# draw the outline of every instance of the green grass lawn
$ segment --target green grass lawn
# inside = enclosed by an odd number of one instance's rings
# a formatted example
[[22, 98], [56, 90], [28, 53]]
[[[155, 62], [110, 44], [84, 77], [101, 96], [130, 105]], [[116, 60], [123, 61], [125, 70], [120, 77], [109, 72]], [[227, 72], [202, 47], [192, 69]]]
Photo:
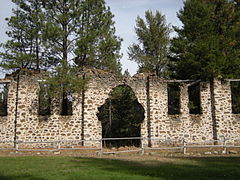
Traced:
[[67, 157], [32, 157], [0, 157], [0, 180], [27, 179], [36, 180], [55, 179], [53, 180], [70, 179], [68, 180], [76, 179], [83, 180], [81, 179], [92, 180], [105, 180], [109, 179], [113, 180], [118, 179], [124, 180], [133, 179], [140, 180], [145, 179], [149, 180], [164, 179], [174, 180], [183, 179], [192, 179], [196, 180], [201, 179], [217, 180], [224, 179], [240, 180], [240, 157], [226, 157], [216, 158], [218, 157], [210, 158], [169, 158], [162, 160], [130, 161], [122, 160], [99, 159], [91, 158]]

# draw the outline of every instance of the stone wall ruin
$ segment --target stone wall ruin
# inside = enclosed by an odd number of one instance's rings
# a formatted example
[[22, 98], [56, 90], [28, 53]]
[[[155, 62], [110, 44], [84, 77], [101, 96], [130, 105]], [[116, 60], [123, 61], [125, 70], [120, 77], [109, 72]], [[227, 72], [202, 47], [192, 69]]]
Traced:
[[[42, 116], [38, 115], [38, 106], [39, 80], [43, 78], [41, 73], [25, 70], [20, 72], [18, 85], [16, 73], [6, 77], [1, 83], [9, 83], [7, 115], [0, 117], [0, 146], [12, 146], [14, 140], [26, 142], [53, 141], [57, 141], [61, 140], [65, 141], [80, 140], [98, 140], [102, 138], [102, 130], [101, 123], [97, 118], [98, 108], [105, 102], [114, 87], [121, 85], [126, 85], [132, 88], [139, 102], [145, 110], [145, 118], [141, 126], [141, 137], [146, 138], [156, 138], [180, 140], [184, 139], [189, 142], [201, 143], [205, 141], [212, 140], [214, 135], [213, 129], [216, 128], [217, 140], [223, 137], [228, 138], [240, 139], [240, 114], [232, 114], [231, 93], [230, 81], [225, 81], [215, 80], [214, 85], [215, 109], [216, 124], [213, 123], [211, 108], [210, 87], [209, 83], [200, 83], [201, 114], [190, 114], [188, 106], [189, 99], [188, 96], [188, 87], [191, 82], [180, 82], [180, 114], [172, 115], [168, 115], [168, 95], [167, 88], [169, 81], [157, 77], [149, 74], [137, 74], [132, 77], [118, 77], [112, 74], [98, 70], [88, 70], [84, 73], [89, 79], [86, 91], [82, 94], [73, 94], [73, 112], [71, 116], [61, 116], [58, 103], [53, 103], [52, 115], [46, 116]], [[86, 145], [94, 145], [94, 141], [90, 143], [86, 143]], [[152, 142], [147, 145], [157, 145]], [[18, 94], [16, 90], [18, 87]]]

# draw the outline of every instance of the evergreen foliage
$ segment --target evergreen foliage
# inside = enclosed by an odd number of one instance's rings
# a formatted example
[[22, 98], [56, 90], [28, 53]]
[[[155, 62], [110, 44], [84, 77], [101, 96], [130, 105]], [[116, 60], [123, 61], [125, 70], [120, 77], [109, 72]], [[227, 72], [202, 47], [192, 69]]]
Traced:
[[139, 72], [151, 72], [156, 73], [157, 76], [164, 76], [164, 72], [166, 71], [166, 66], [168, 62], [169, 49], [170, 41], [170, 36], [169, 38], [170, 30], [169, 25], [166, 24], [165, 16], [158, 11], [157, 10], [155, 14], [151, 11], [145, 11], [145, 20], [137, 16], [135, 31], [138, 39], [138, 43], [132, 44], [128, 49], [129, 59], [137, 62], [139, 66]]
[[81, 69], [85, 67], [92, 68], [98, 68], [111, 71], [120, 74], [121, 70], [119, 59], [121, 57], [120, 52], [121, 39], [115, 35], [113, 16], [110, 10], [106, 5], [104, 0], [94, 1], [96, 0], [86, 0], [82, 1], [76, 0], [64, 0], [54, 1], [41, 0], [37, 1], [33, 0], [11, 0], [16, 4], [17, 8], [13, 9], [13, 16], [6, 18], [10, 30], [6, 32], [10, 39], [5, 43], [1, 45], [6, 51], [0, 55], [2, 56], [1, 66], [8, 69], [26, 68], [31, 69], [49, 69], [51, 65], [51, 71], [57, 66], [64, 68], [68, 65], [68, 69], [74, 64]]
[[86, 85], [88, 79], [82, 79], [81, 76], [78, 76], [79, 68], [77, 67], [72, 67], [74, 66], [69, 67], [69, 65], [64, 63], [60, 64], [62, 65], [56, 67], [55, 71], [53, 72], [52, 73], [50, 77], [45, 80], [47, 81], [42, 83], [50, 84], [49, 85], [49, 89], [51, 98], [52, 97], [61, 97], [63, 93], [68, 92], [76, 92], [80, 93]]
[[[13, 16], [7, 18], [9, 29], [7, 33], [10, 39], [5, 43], [1, 45], [6, 51], [1, 54], [2, 60], [0, 66], [6, 69], [11, 69], [15, 70], [24, 68], [31, 69], [47, 69], [50, 73], [50, 77], [43, 83], [48, 84], [50, 90], [49, 95], [61, 97], [71, 92], [81, 92], [86, 82], [76, 75], [84, 68], [98, 68], [111, 71], [117, 74], [121, 74], [121, 66], [119, 61], [120, 55], [119, 51], [121, 43], [121, 39], [115, 35], [114, 21], [112, 20], [113, 16], [110, 10], [106, 5], [104, 0], [86, 0], [82, 1], [76, 0], [51, 0], [53, 1], [41, 0], [37, 1], [33, 0], [12, 0], [16, 5], [17, 8], [13, 9]], [[67, 97], [63, 97], [63, 103]]]
[[120, 73], [121, 67], [119, 61], [119, 53], [121, 42], [120, 38], [114, 35], [115, 31], [112, 12], [111, 14], [109, 7], [106, 7], [105, 0], [86, 0], [82, 1], [76, 0], [70, 0], [48, 1], [45, 0], [43, 4], [46, 11], [46, 16], [47, 20], [45, 34], [45, 44], [48, 50], [48, 54], [55, 59], [63, 60], [67, 62], [71, 61], [77, 65], [81, 70], [85, 67], [92, 68], [97, 68], [112, 71], [116, 73]]
[[184, 2], [184, 7], [179, 11], [178, 16], [183, 24], [182, 28], [174, 28], [178, 35], [177, 37], [173, 39], [171, 48], [172, 52], [172, 59], [173, 65], [171, 69], [173, 71], [174, 77], [181, 79], [195, 79], [210, 80], [217, 77], [228, 78], [234, 78], [239, 77], [240, 59], [240, 19], [239, 2], [234, 0], [188, 0]]
[[[43, 0], [43, 6], [45, 10], [46, 21], [44, 39], [45, 45], [48, 49], [47, 54], [48, 54], [59, 63], [53, 72], [51, 77], [48, 82], [53, 87], [62, 87], [56, 89], [52, 87], [52, 91], [61, 96], [70, 92], [80, 92], [83, 88], [86, 81], [81, 79], [76, 76], [76, 73], [86, 67], [91, 68], [99, 68], [112, 71], [119, 74], [121, 70], [119, 59], [120, 40], [115, 35], [114, 23], [112, 20], [113, 16], [110, 11], [110, 9], [106, 7], [104, 0], [99, 1], [91, 0], [80, 1], [78, 0], [69, 0], [49, 1]], [[63, 100], [68, 98], [63, 96]], [[114, 43], [118, 45], [114, 47]], [[106, 47], [111, 47], [110, 49]]]
[[23, 68], [34, 69], [45, 68], [49, 65], [47, 60], [43, 53], [42, 40], [41, 35], [42, 37], [42, 25], [44, 18], [43, 13], [41, 7], [40, 1], [30, 0], [12, 0], [12, 2], [16, 4], [17, 8], [13, 9], [13, 14], [10, 18], [6, 18], [8, 25], [8, 29], [9, 29], [6, 33], [10, 39], [5, 43], [0, 44], [6, 51], [0, 54], [2, 60], [0, 66], [6, 69], [16, 69]]
[[121, 73], [121, 67], [119, 59], [121, 57], [120, 53], [121, 39], [115, 35], [114, 21], [112, 20], [114, 16], [111, 12], [109, 7], [106, 7], [104, 0], [87, 0], [83, 1], [81, 6], [83, 12], [79, 18], [79, 23], [77, 24], [78, 30], [77, 28], [77, 33], [79, 37], [76, 42], [76, 49], [74, 52], [76, 55], [75, 62], [78, 66], [83, 67], [94, 67], [100, 69], [111, 71], [114, 73], [119, 74]]
[[203, 81], [210, 81], [210, 92], [211, 110], [213, 127], [213, 137], [216, 141], [218, 137], [217, 126], [217, 122], [215, 113], [216, 111], [214, 93], [214, 79], [219, 78], [223, 79], [228, 78], [239, 78], [240, 74], [240, 21], [239, 0], [186, 0], [184, 3], [184, 7], [179, 11], [178, 16], [183, 25], [182, 28], [174, 28], [178, 35], [177, 37], [172, 40], [171, 51], [172, 51], [171, 64], [170, 68], [174, 77], [180, 79], [200, 79]]

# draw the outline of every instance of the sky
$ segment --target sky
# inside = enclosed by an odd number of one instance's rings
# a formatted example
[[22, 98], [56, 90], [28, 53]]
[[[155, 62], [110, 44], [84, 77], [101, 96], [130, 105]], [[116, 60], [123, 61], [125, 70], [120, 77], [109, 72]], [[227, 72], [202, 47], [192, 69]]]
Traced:
[[[116, 34], [123, 39], [121, 51], [123, 55], [121, 61], [123, 73], [127, 68], [131, 75], [134, 75], [136, 72], [138, 67], [136, 63], [132, 61], [128, 60], [127, 49], [132, 43], [137, 42], [137, 38], [134, 30], [135, 22], [137, 16], [144, 18], [145, 11], [150, 10], [154, 11], [158, 10], [166, 16], [167, 23], [176, 26], [181, 26], [181, 22], [177, 19], [177, 13], [183, 5], [183, 0], [106, 0], [107, 5], [110, 6], [111, 11], [115, 16], [114, 18], [116, 30]], [[11, 16], [12, 12], [13, 5], [10, 0], [0, 0], [0, 43], [7, 41], [7, 37], [5, 33], [7, 29], [5, 18]], [[171, 35], [174, 36], [174, 34]]]
[[[128, 56], [127, 51], [128, 48], [132, 43], [137, 42], [137, 37], [135, 33], [134, 27], [135, 27], [137, 15], [144, 19], [145, 11], [150, 10], [154, 12], [157, 10], [166, 16], [166, 20], [168, 24], [176, 26], [181, 26], [181, 23], [177, 17], [177, 12], [182, 8], [183, 4], [183, 0], [105, 0], [110, 7], [113, 14], [115, 15], [114, 20], [115, 20], [116, 34], [122, 38], [123, 38], [122, 47], [121, 51], [123, 54], [121, 61], [123, 73], [127, 68], [131, 75], [135, 74], [138, 68], [137, 64], [133, 61], [128, 60]], [[174, 34], [171, 35], [174, 36]]]

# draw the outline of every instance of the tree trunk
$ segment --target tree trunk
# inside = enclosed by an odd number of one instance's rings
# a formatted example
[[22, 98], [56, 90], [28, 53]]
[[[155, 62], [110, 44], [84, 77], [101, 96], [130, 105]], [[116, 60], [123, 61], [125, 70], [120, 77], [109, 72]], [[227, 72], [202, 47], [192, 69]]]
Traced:
[[[85, 116], [84, 117], [85, 110], [84, 105], [85, 107], [85, 89], [83, 86], [82, 93], [82, 104], [81, 102], [82, 108], [82, 115], [81, 113], [82, 122], [81, 126], [82, 132], [81, 134], [82, 146], [84, 146], [84, 124], [85, 126], [84, 122]], [[83, 78], [83, 82], [85, 79], [85, 73], [82, 78]]]
[[111, 139], [112, 135], [112, 108], [111, 97], [109, 100], [109, 127], [110, 131], [109, 129], [110, 134], [109, 135]]
[[[63, 57], [64, 63], [66, 63], [67, 66], [68, 56], [67, 58], [68, 52], [68, 24], [67, 20], [64, 20], [63, 24], [62, 22], [63, 32]], [[67, 11], [66, 4], [64, 4], [63, 15], [67, 16], [68, 12]]]
[[148, 147], [151, 147], [152, 146], [150, 138], [151, 138], [151, 121], [150, 114], [151, 116], [150, 111], [150, 78], [148, 75], [147, 80], [146, 88], [147, 104], [147, 123], [148, 139]]
[[[39, 54], [39, 35], [40, 29], [41, 27], [39, 26], [41, 26], [39, 22], [39, 20], [37, 20], [37, 25], [36, 29], [37, 27], [36, 42], [36, 69], [39, 70], [40, 70], [40, 66], [39, 63], [40, 65]], [[35, 8], [34, 6], [35, 12], [37, 12], [40, 4], [36, 3], [38, 4], [35, 3]], [[39, 16], [39, 14], [36, 15]]]
[[214, 140], [217, 140], [217, 129], [216, 124], [217, 126], [216, 117], [216, 112], [215, 101], [214, 86], [214, 80], [213, 77], [210, 81], [210, 92], [211, 106], [211, 110], [212, 122], [213, 136], [214, 144], [218, 143]]
[[17, 132], [17, 126], [18, 110], [18, 102], [19, 92], [19, 88], [20, 74], [21, 70], [19, 70], [19, 73], [18, 71], [16, 82], [17, 80], [16, 89], [16, 95], [15, 108], [15, 112], [14, 127], [14, 148], [17, 148], [18, 146], [17, 139], [18, 141]]
[[36, 69], [39, 70], [40, 70], [39, 61], [39, 39], [37, 35], [36, 42]]
[[68, 56], [67, 58], [68, 51], [67, 38], [67, 37], [66, 33], [67, 35], [67, 26], [66, 25], [62, 26], [64, 27], [64, 32], [63, 47], [63, 57], [64, 63], [68, 64], [67, 63], [68, 58], [67, 60]]

